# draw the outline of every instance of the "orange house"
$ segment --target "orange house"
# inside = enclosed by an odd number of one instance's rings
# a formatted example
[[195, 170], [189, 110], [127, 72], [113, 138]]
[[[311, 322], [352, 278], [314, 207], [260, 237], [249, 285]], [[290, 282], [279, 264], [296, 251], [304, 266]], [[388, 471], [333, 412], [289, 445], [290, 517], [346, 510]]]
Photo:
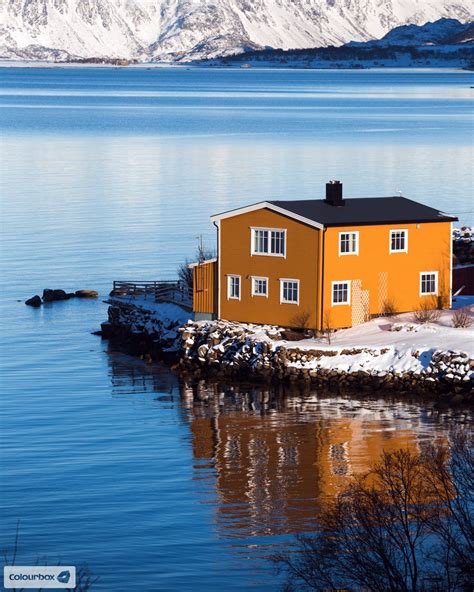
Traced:
[[413, 311], [425, 302], [430, 305], [447, 307], [451, 305], [452, 252], [451, 225], [457, 218], [401, 196], [343, 199], [342, 184], [337, 180], [326, 184], [326, 198], [322, 200], [284, 201], [266, 201], [218, 214], [211, 217], [218, 230], [218, 246], [216, 259], [193, 265], [193, 279], [194, 310], [196, 319], [216, 318], [260, 324], [272, 324], [288, 327], [302, 327], [319, 330], [354, 326], [390, 310], [401, 312]]

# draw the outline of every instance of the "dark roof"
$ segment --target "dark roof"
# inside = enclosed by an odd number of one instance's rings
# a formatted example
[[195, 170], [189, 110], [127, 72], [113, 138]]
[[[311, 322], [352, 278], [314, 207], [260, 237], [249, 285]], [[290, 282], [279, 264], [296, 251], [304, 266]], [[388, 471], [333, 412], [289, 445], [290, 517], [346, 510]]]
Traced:
[[326, 226], [361, 225], [392, 223], [408, 223], [431, 222], [456, 221], [456, 217], [401, 196], [392, 197], [356, 198], [346, 198], [343, 206], [331, 206], [324, 200], [269, 201], [269, 203]]

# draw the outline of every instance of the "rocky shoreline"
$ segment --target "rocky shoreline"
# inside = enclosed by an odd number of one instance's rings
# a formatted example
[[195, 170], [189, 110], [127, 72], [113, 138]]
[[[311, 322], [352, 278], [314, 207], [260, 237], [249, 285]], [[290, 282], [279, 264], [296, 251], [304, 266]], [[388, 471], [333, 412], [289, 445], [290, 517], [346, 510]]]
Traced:
[[395, 369], [387, 364], [387, 360], [399, 355], [392, 346], [382, 347], [357, 347], [345, 348], [314, 345], [311, 349], [299, 347], [297, 342], [282, 342], [282, 330], [277, 327], [249, 325], [223, 321], [198, 322], [157, 315], [155, 311], [129, 303], [109, 301], [108, 322], [102, 324], [101, 335], [122, 351], [141, 358], [146, 362], [165, 361], [186, 379], [223, 379], [231, 381], [301, 384], [338, 392], [385, 393], [430, 396], [464, 404], [473, 402], [474, 361], [463, 351], [441, 350], [405, 353], [404, 369]]

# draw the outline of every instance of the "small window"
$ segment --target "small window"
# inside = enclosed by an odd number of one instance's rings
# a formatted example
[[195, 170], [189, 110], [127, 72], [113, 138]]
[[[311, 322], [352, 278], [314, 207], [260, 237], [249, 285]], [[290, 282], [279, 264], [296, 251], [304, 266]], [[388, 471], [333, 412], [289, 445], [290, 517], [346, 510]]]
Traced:
[[390, 230], [390, 253], [402, 252], [407, 253], [408, 251], [408, 230], [405, 229], [401, 230]]
[[265, 255], [280, 256], [284, 257], [286, 254], [286, 230], [282, 229], [274, 229], [252, 228], [251, 249], [251, 253], [254, 255]]
[[252, 277], [252, 296], [263, 296], [268, 297], [268, 278], [258, 277]]
[[438, 272], [425, 272], [420, 274], [420, 295], [437, 295], [438, 291]]
[[240, 276], [236, 276], [230, 275], [228, 278], [228, 299], [235, 299], [240, 300], [240, 280], [241, 280]]
[[332, 305], [337, 305], [350, 304], [350, 281], [340, 281], [336, 282], [332, 282]]
[[299, 300], [299, 280], [283, 279], [280, 282], [280, 302], [285, 303], [298, 304]]
[[268, 254], [268, 231], [258, 229], [254, 229], [253, 234], [253, 252], [256, 254]]
[[340, 232], [339, 235], [339, 255], [350, 255], [354, 254], [357, 255], [359, 251], [359, 232]]

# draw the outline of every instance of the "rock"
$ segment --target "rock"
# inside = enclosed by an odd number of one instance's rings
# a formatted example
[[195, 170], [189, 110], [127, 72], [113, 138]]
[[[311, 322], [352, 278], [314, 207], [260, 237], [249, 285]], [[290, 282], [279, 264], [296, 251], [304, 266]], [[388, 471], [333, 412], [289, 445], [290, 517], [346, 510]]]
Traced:
[[42, 301], [40, 296], [39, 295], [35, 295], [27, 300], [25, 302], [26, 305], [34, 307], [39, 307], [42, 305]]
[[78, 290], [75, 292], [75, 296], [81, 298], [97, 298], [98, 296], [98, 292], [94, 290]]
[[70, 292], [72, 293], [67, 293], [66, 295], [67, 299], [70, 299], [75, 297], [76, 296], [74, 292]]
[[54, 301], [54, 290], [50, 289], [44, 289], [43, 291], [43, 295], [42, 297], [44, 302], [50, 302]]
[[46, 302], [60, 301], [69, 299], [71, 296], [61, 289], [43, 289], [43, 301]]
[[55, 301], [59, 301], [68, 299], [67, 295], [65, 291], [61, 289], [56, 289], [54, 290], [53, 291], [53, 300]]

